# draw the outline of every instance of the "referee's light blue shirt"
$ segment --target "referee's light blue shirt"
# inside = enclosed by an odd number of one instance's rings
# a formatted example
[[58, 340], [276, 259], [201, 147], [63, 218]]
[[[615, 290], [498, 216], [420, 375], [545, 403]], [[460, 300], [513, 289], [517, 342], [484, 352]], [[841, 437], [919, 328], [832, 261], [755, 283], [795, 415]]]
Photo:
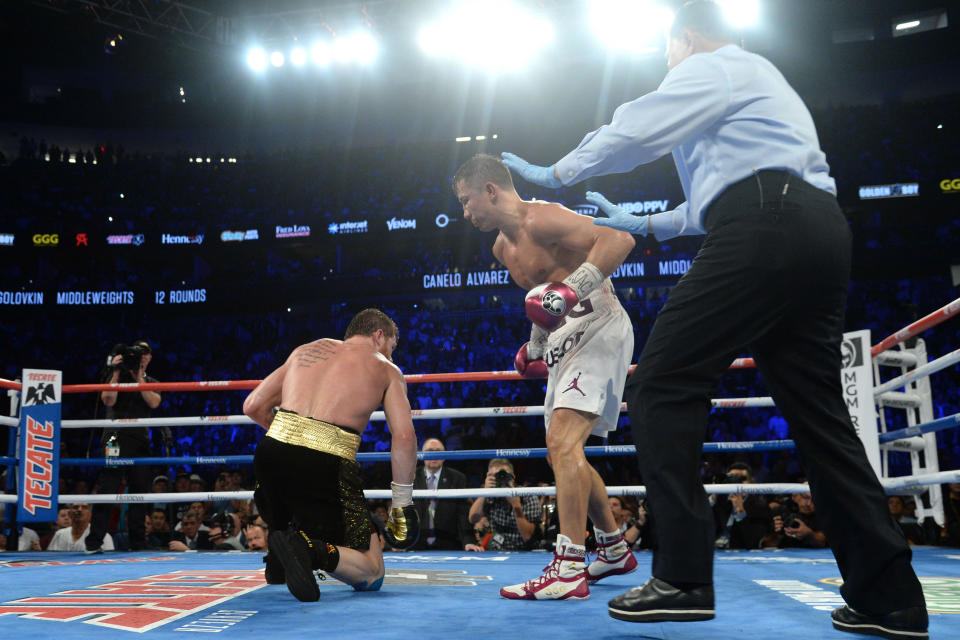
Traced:
[[813, 120], [803, 101], [769, 60], [730, 44], [709, 53], [693, 54], [672, 69], [655, 91], [618, 107], [610, 123], [585, 136], [580, 145], [555, 165], [560, 179], [566, 186], [591, 176], [625, 172], [672, 152], [687, 200], [675, 209], [650, 216], [650, 230], [660, 241], [681, 235], [703, 234], [703, 212], [727, 187], [762, 169], [783, 169], [836, 196], [836, 187], [817, 137]]

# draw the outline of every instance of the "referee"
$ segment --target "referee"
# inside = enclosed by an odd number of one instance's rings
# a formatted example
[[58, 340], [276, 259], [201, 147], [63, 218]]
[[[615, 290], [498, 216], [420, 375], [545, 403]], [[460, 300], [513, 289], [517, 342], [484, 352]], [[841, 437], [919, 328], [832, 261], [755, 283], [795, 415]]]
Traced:
[[693, 0], [678, 10], [669, 34], [666, 77], [657, 90], [618, 107], [610, 123], [587, 135], [578, 147], [551, 167], [536, 167], [511, 154], [504, 154], [504, 164], [529, 181], [556, 189], [597, 175], [624, 172], [672, 152], [687, 200], [675, 210], [650, 216], [632, 216], [593, 192], [586, 197], [610, 216], [595, 223], [663, 240], [681, 235], [707, 234], [694, 263], [671, 292], [652, 329], [626, 393], [639, 464], [660, 543], [654, 554], [650, 581], [609, 601], [610, 616], [635, 623], [713, 619], [713, 519], [698, 473], [712, 389], [735, 356], [749, 347], [774, 400], [789, 424], [825, 531], [844, 580], [841, 592], [847, 605], [832, 612], [833, 626], [842, 631], [916, 640], [927, 638], [928, 614], [906, 540], [889, 514], [884, 493], [852, 425], [841, 390], [840, 353], [850, 267], [850, 236], [812, 119], [802, 101], [770, 61], [740, 49], [716, 2]]

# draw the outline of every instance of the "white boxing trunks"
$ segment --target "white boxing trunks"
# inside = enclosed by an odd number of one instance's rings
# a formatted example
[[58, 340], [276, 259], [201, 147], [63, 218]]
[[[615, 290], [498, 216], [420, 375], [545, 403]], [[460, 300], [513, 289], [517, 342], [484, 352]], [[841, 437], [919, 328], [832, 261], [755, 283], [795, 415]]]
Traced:
[[548, 430], [553, 411], [557, 408], [570, 408], [598, 415], [599, 420], [592, 433], [604, 437], [617, 427], [626, 376], [632, 359], [634, 339], [632, 323], [617, 298], [609, 278], [605, 281], [567, 315], [563, 324], [550, 334], [544, 356], [549, 372], [544, 408], [545, 424]]

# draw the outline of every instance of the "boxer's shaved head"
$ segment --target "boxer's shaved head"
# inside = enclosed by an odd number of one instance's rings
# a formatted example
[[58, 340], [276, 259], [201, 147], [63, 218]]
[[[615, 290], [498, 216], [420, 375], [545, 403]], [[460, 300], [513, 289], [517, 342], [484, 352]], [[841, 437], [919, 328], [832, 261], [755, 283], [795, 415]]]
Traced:
[[377, 309], [369, 308], [360, 312], [352, 319], [347, 328], [344, 339], [348, 339], [355, 335], [371, 336], [378, 330], [382, 330], [385, 336], [390, 337], [398, 337], [398, 330], [396, 325], [391, 318], [381, 311]]
[[477, 154], [469, 160], [461, 165], [453, 179], [452, 186], [455, 193], [461, 182], [472, 187], [477, 187], [488, 182], [492, 183], [503, 189], [515, 190], [510, 172], [504, 165], [499, 157], [487, 154]]

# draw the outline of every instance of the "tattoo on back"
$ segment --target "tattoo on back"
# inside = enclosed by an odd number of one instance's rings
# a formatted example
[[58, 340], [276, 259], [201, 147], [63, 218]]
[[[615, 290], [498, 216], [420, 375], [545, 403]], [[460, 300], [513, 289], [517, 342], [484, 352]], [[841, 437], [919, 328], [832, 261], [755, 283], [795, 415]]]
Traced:
[[309, 367], [320, 361], [324, 361], [333, 356], [336, 350], [334, 346], [326, 342], [319, 342], [307, 345], [297, 353], [296, 360], [298, 367]]

